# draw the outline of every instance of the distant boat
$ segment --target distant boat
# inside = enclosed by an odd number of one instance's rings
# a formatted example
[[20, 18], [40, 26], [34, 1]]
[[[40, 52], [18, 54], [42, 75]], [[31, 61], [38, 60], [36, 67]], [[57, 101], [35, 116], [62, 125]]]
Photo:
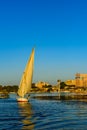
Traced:
[[30, 95], [29, 94], [31, 89], [32, 83], [33, 73], [34, 59], [34, 55], [35, 49], [33, 49], [31, 54], [30, 57], [30, 58], [27, 64], [24, 72], [23, 73], [21, 81], [19, 87], [18, 91], [18, 95], [19, 97], [17, 99], [18, 102], [28, 102]]
[[9, 94], [4, 92], [1, 92], [0, 95], [0, 99], [9, 98]]

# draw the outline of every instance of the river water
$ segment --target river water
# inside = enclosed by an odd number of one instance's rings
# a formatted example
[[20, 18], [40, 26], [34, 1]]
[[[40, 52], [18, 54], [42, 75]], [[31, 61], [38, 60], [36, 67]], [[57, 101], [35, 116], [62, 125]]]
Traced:
[[11, 93], [10, 98], [6, 99], [0, 99], [0, 130], [22, 130], [20, 129], [27, 130], [87, 130], [87, 103], [86, 101], [72, 100], [51, 100], [47, 99], [41, 100], [43, 99], [32, 98], [32, 95], [29, 102], [27, 103], [18, 103], [16, 100], [16, 95]]

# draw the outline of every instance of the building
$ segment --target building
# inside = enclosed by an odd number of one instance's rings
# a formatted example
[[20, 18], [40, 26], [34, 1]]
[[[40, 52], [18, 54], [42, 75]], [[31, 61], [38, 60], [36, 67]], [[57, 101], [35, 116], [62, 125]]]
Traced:
[[45, 82], [40, 81], [36, 83], [35, 86], [41, 89], [45, 86], [49, 86], [49, 84]]
[[76, 87], [87, 87], [87, 74], [82, 74], [78, 73], [75, 75]]
[[67, 80], [66, 79], [65, 84], [71, 86], [75, 86], [76, 85], [76, 81], [74, 80]]

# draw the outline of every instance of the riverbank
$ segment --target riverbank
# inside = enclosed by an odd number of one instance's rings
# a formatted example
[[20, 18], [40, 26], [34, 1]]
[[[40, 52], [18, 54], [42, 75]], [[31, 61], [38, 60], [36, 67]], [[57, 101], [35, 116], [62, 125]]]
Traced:
[[40, 95], [36, 96], [33, 96], [34, 99], [47, 100], [83, 100], [81, 99], [85, 100], [83, 99], [87, 100], [87, 95], [75, 94], [76, 93], [72, 94], [73, 93], [69, 94], [71, 93], [67, 94], [64, 95], [63, 93], [63, 95], [59, 94], [55, 96], [49, 95], [51, 96], [46, 95], [40, 96], [42, 95], [38, 96]]

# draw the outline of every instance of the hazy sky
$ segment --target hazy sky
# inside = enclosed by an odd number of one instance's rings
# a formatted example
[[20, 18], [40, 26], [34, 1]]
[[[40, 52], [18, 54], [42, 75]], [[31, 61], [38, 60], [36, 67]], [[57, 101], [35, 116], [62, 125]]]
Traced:
[[0, 84], [3, 85], [10, 85], [19, 84], [20, 80], [26, 64], [31, 52], [32, 49], [35, 45], [35, 56], [34, 73], [33, 82], [41, 81], [45, 81], [50, 83], [51, 84], [55, 84], [57, 83], [57, 79], [62, 79], [60, 80], [64, 81], [68, 79], [74, 79], [77, 72], [82, 73], [87, 73], [87, 0], [1, 0], [0, 3]]

